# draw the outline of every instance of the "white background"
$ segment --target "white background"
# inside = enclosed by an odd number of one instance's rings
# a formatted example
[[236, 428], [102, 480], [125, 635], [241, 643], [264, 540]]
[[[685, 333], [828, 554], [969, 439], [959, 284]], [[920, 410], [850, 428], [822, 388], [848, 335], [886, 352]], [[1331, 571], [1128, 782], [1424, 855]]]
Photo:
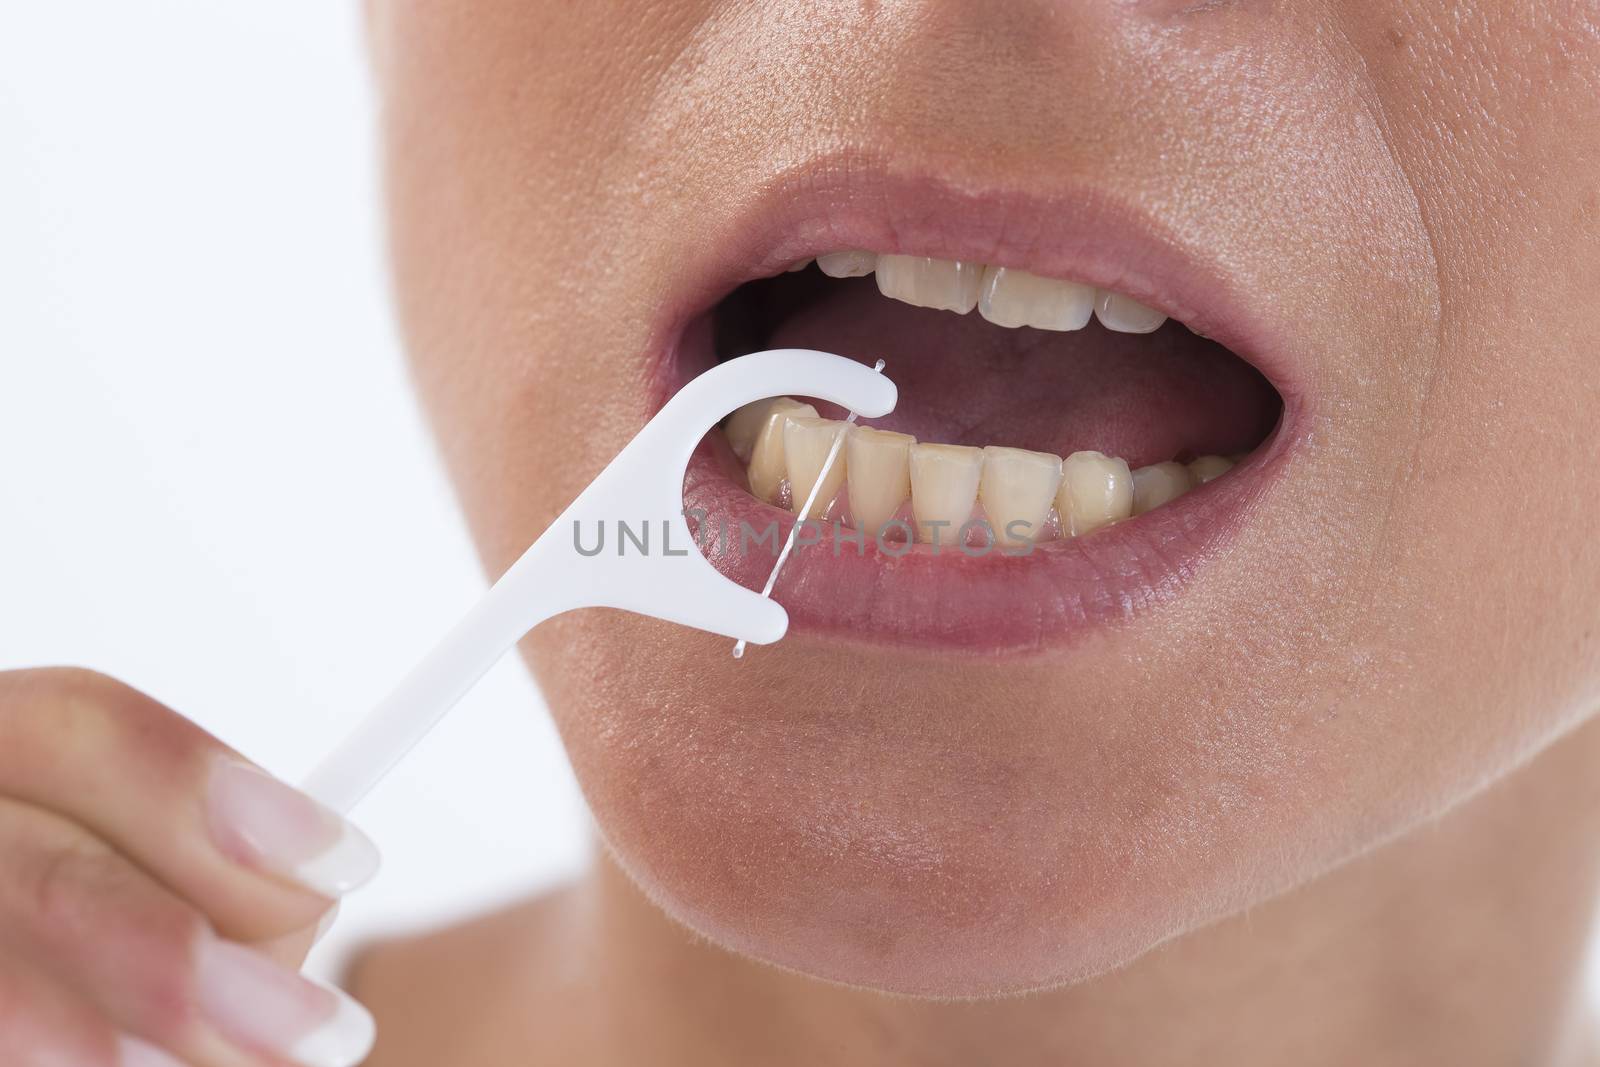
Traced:
[[[388, 313], [369, 93], [356, 3], [333, 0], [77, 2], [0, 2], [0, 668], [47, 663], [89, 664], [168, 702], [274, 772], [296, 780], [480, 593], [484, 583], [411, 396]], [[588, 819], [534, 687], [513, 657], [500, 665], [356, 815], [386, 855], [380, 881], [353, 896], [313, 965], [326, 974], [354, 941], [377, 932], [425, 926], [571, 873], [587, 856]]]
[[[271, 770], [296, 780], [477, 596], [484, 583], [409, 393], [386, 305], [371, 109], [354, 1], [8, 0], [0, 4], [0, 668], [51, 663], [91, 664], [174, 705]], [[572, 874], [589, 851], [588, 819], [536, 692], [517, 661], [508, 658], [357, 813], [386, 855], [380, 881], [352, 897], [312, 966], [327, 975], [350, 946], [376, 933], [424, 927]]]

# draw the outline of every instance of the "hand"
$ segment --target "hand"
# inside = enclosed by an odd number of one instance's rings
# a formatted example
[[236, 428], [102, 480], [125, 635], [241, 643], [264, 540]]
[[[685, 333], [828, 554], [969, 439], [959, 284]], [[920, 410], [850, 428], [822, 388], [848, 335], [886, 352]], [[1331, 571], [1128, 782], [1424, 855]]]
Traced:
[[353, 999], [295, 973], [338, 897], [371, 877], [379, 859], [370, 841], [336, 815], [254, 767], [177, 713], [109, 678], [82, 670], [50, 669], [0, 673], [0, 1064], [28, 1067], [266, 1067], [349, 1067], [364, 1058], [372, 1042], [372, 1019]]

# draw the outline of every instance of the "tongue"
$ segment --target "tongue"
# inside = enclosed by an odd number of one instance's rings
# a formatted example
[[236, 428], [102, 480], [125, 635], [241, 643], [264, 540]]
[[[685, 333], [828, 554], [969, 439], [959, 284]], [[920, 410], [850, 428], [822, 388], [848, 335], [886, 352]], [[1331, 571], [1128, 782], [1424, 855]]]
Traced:
[[880, 296], [870, 278], [829, 285], [819, 297], [778, 323], [768, 347], [817, 348], [870, 363], [882, 357], [901, 394], [896, 412], [871, 424], [914, 434], [921, 440], [974, 445], [1008, 445], [1065, 455], [1087, 448], [1122, 457], [1134, 466], [1197, 455], [1248, 452], [1263, 440], [1278, 418], [1280, 403], [1276, 392], [1255, 369], [1225, 349], [1170, 321], [1152, 335], [1107, 332], [1097, 321], [1071, 333], [997, 327], [974, 313], [963, 315], [915, 307]]

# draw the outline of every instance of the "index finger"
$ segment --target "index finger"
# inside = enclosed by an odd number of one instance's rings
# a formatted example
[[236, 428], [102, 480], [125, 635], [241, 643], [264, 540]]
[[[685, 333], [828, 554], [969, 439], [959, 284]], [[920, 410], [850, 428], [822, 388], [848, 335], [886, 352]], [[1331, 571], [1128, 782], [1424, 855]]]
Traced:
[[379, 855], [369, 839], [344, 819], [257, 768], [191, 722], [151, 698], [107, 677], [83, 671], [55, 669], [0, 673], [0, 794], [65, 815], [112, 845], [205, 914], [222, 935], [242, 941], [266, 941], [315, 924], [333, 901], [375, 874]]

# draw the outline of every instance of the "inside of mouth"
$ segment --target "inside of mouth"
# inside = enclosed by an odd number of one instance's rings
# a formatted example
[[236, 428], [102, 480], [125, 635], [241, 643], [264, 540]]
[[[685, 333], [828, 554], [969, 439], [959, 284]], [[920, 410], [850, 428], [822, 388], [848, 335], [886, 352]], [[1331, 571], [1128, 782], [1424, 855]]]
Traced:
[[[1283, 399], [1256, 369], [1231, 351], [1170, 319], [1143, 333], [1159, 316], [1125, 299], [1098, 292], [1095, 314], [1087, 313], [1091, 290], [988, 267], [855, 252], [855, 262], [823, 259], [832, 272], [855, 271], [857, 277], [829, 277], [814, 263], [739, 287], [709, 315], [711, 357], [719, 361], [762, 349], [792, 347], [826, 350], [869, 364], [883, 358], [901, 396], [894, 412], [867, 425], [915, 437], [916, 443], [987, 448], [984, 452], [924, 450], [922, 486], [931, 511], [940, 495], [962, 497], [965, 481], [987, 484], [1002, 519], [1014, 513], [1026, 517], [1034, 540], [1073, 533], [1059, 474], [1048, 516], [1035, 516], [1053, 458], [1064, 460], [1069, 483], [1076, 462], [1081, 486], [1119, 477], [1110, 467], [1083, 467], [1089, 456], [1126, 462], [1127, 478], [1146, 483], [1136, 515], [1220, 475], [1263, 444], [1280, 420]], [[812, 423], [799, 408], [730, 424], [730, 443], [744, 465], [770, 463], [784, 436], [801, 447], [779, 486], [750, 469], [753, 495], [799, 512], [798, 490], [810, 489], [827, 425]], [[848, 469], [828, 479], [810, 516], [850, 520]], [[862, 481], [881, 476], [884, 441], [867, 435], [859, 451]], [[916, 471], [912, 469], [898, 515], [916, 529]], [[820, 419], [842, 419], [843, 413], [818, 402]], [[1057, 329], [1012, 324], [1019, 320], [1052, 323]], [[984, 494], [977, 489], [974, 513], [982, 516]], [[767, 456], [752, 455], [761, 435]], [[1125, 517], [1113, 503], [1109, 522]], [[841, 461], [859, 450], [841, 447]], [[1043, 454], [1038, 461], [1011, 449]]]

